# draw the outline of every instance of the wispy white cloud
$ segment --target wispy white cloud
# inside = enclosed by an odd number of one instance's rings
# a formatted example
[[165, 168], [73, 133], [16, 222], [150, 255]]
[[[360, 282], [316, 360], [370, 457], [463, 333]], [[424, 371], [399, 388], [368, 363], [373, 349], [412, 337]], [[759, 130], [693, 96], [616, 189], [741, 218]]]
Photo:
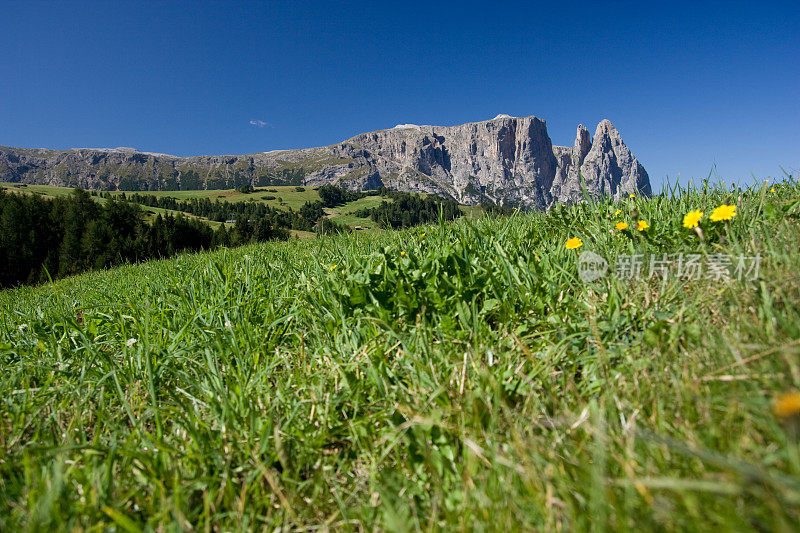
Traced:
[[260, 128], [262, 128], [266, 126], [271, 126], [270, 124], [264, 121], [260, 120], [253, 119], [249, 121], [250, 126], [251, 125], [256, 126]]

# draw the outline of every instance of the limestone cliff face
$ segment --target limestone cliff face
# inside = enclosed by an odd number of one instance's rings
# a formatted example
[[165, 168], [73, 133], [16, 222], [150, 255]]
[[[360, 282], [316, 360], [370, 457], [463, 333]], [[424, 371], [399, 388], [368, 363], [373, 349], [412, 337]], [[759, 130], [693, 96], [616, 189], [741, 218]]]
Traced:
[[532, 208], [546, 208], [556, 202], [573, 202], [582, 200], [581, 175], [589, 193], [594, 196], [607, 195], [618, 197], [632, 193], [651, 194], [648, 174], [623, 142], [618, 132], [608, 120], [602, 120], [591, 139], [587, 129], [580, 125], [573, 147], [552, 146], [544, 120], [534, 117], [513, 117], [501, 115], [492, 120], [449, 127], [401, 125], [391, 129], [362, 134], [341, 143], [326, 147], [297, 150], [285, 150], [238, 156], [203, 156], [182, 158], [163, 154], [142, 153], [129, 148], [64, 150], [24, 149], [0, 147], [0, 181], [72, 186], [96, 189], [146, 190], [207, 189], [230, 188], [248, 183], [258, 186], [283, 184], [310, 185], [337, 183], [351, 189], [370, 189], [382, 186], [405, 191], [434, 193], [452, 197], [465, 205], [486, 201]]

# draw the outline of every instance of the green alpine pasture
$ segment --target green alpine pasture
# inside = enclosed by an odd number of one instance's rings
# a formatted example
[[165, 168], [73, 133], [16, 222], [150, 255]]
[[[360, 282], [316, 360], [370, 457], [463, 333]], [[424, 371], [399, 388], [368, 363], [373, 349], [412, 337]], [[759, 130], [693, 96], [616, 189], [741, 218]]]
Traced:
[[[800, 521], [800, 376], [800, 185], [791, 179], [781, 184], [672, 190], [659, 196], [560, 206], [548, 212], [461, 221], [394, 232], [370, 232], [255, 245], [90, 273], [44, 285], [0, 292], [0, 530], [153, 531], [346, 530], [791, 531]], [[609, 261], [626, 254], [701, 254], [702, 258], [760, 256], [759, 271], [743, 278], [683, 279], [674, 274], [630, 279], [609, 274], [586, 284], [578, 275], [579, 254], [590, 249]], [[684, 227], [685, 214], [702, 210], [698, 229]]]
[[[313, 186], [269, 186], [256, 188], [252, 193], [244, 193], [234, 189], [226, 190], [158, 191], [110, 191], [110, 194], [118, 196], [123, 194], [130, 195], [136, 194], [175, 198], [179, 200], [190, 200], [194, 198], [206, 198], [233, 203], [240, 202], [254, 202], [264, 204], [271, 208], [284, 210], [291, 209], [297, 211], [307, 202], [320, 201], [320, 196]], [[330, 218], [337, 218], [336, 222], [353, 227], [359, 225], [374, 228], [375, 224], [368, 218], [361, 218], [354, 215], [357, 211], [376, 207], [383, 201], [393, 201], [379, 196], [369, 196], [338, 206], [325, 208], [326, 215]], [[6, 188], [8, 192], [27, 194], [39, 194], [49, 198], [70, 195], [75, 188], [32, 184], [21, 187], [15, 187], [16, 183], [0, 182], [0, 187]], [[147, 212], [152, 219], [158, 214], [171, 214], [176, 215], [180, 212], [142, 205], [142, 210]], [[192, 217], [202, 219], [215, 229], [222, 223], [204, 219], [200, 217]], [[293, 231], [297, 236], [308, 237], [307, 232]], [[464, 205], [464, 211], [469, 212], [470, 208]], [[100, 202], [103, 198], [97, 198]]]
[[[201, 190], [177, 191], [173, 190], [161, 191], [109, 191], [112, 195], [131, 194], [138, 194], [171, 197], [181, 200], [189, 200], [195, 198], [209, 198], [213, 201], [217, 199], [230, 202], [247, 201], [255, 201], [266, 204], [275, 208], [281, 207], [280, 197], [283, 202], [284, 206], [297, 210], [306, 202], [320, 200], [319, 194], [312, 186], [299, 187], [302, 191], [295, 186], [270, 186], [257, 188], [251, 193], [243, 193], [234, 189], [224, 190]], [[0, 186], [8, 188], [12, 191], [38, 193], [46, 196], [53, 197], [70, 194], [75, 188], [30, 184], [20, 188], [14, 188], [16, 184], [8, 182], [0, 182]], [[264, 200], [263, 196], [273, 196], [274, 199]]]

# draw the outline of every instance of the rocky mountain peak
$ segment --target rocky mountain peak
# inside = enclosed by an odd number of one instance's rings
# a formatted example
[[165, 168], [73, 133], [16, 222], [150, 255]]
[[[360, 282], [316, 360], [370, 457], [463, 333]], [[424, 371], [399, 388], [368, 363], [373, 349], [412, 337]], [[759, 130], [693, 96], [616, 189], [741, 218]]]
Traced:
[[433, 193], [451, 197], [463, 203], [495, 202], [533, 208], [546, 208], [555, 203], [576, 202], [582, 200], [581, 177], [590, 194], [619, 196], [633, 192], [650, 193], [649, 176], [624, 143], [615, 127], [606, 118], [599, 123], [592, 139], [584, 125], [579, 125], [573, 147], [553, 146], [545, 121], [534, 116], [518, 117], [502, 114], [491, 120], [444, 127], [409, 124], [400, 124], [390, 129], [366, 133], [327, 147], [273, 151], [240, 156], [212, 156], [178, 157], [123, 148], [99, 150], [86, 149], [58, 151], [0, 147], [0, 181], [38, 183], [94, 189], [157, 190], [226, 189], [249, 183], [255, 186], [284, 184], [315, 186], [333, 182], [349, 189], [369, 189], [383, 186], [404, 191]]
[[573, 149], [573, 152], [578, 155], [577, 164], [581, 164], [592, 146], [592, 141], [588, 129], [581, 124], [578, 126], [576, 138]]

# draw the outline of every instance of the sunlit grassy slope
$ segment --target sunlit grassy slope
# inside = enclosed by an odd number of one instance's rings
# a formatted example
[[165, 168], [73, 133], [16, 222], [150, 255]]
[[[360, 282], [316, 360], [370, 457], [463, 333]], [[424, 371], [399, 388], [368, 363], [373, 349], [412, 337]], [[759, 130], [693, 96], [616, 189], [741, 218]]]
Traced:
[[[201, 190], [179, 191], [109, 191], [114, 195], [120, 195], [124, 193], [128, 195], [137, 194], [171, 197], [181, 200], [186, 200], [194, 198], [209, 198], [215, 200], [234, 202], [245, 201], [254, 201], [268, 205], [275, 208], [281, 207], [278, 197], [282, 199], [285, 206], [298, 210], [305, 202], [320, 200], [319, 193], [312, 187], [302, 187], [303, 191], [298, 191], [296, 186], [271, 186], [258, 188], [254, 192], [245, 194], [232, 189], [228, 190]], [[0, 182], [0, 186], [8, 187], [11, 191], [37, 193], [52, 197], [70, 194], [74, 188], [43, 185], [27, 185], [22, 188], [14, 188], [14, 183]], [[274, 196], [274, 199], [266, 200], [262, 196]]]
[[[779, 418], [770, 407], [775, 398], [800, 387], [800, 252], [799, 185], [792, 183], [742, 192], [718, 187], [712, 190], [555, 209], [550, 212], [386, 232], [264, 244], [87, 274], [45, 286], [0, 292], [0, 529], [241, 530], [286, 528], [523, 530], [795, 530], [800, 520], [800, 421], [788, 396]], [[603, 279], [585, 284], [577, 276], [578, 254], [587, 249], [608, 259], [636, 252], [762, 255], [759, 274], [755, 280]], [[703, 238], [681, 225], [685, 213], [702, 209]], [[733, 220], [711, 222], [708, 215], [720, 204], [737, 205]], [[640, 219], [649, 223], [646, 231], [612, 229], [617, 221], [635, 227]], [[580, 237], [584, 246], [568, 251], [565, 241]]]
[[[247, 194], [234, 190], [153, 191], [123, 192], [128, 195], [137, 194], [171, 197], [181, 200], [188, 200], [194, 198], [209, 198], [213, 201], [244, 202], [252, 202], [261, 203], [275, 209], [292, 209], [297, 211], [307, 202], [320, 201], [320, 196], [313, 186], [300, 187], [302, 191], [295, 186], [271, 186], [259, 188]], [[359, 226], [375, 229], [375, 224], [371, 219], [354, 216], [357, 211], [378, 206], [383, 201], [392, 202], [392, 199], [378, 196], [368, 196], [351, 202], [324, 210], [328, 218], [336, 218], [337, 223], [352, 227]], [[73, 188], [42, 185], [27, 185], [22, 188], [16, 188], [14, 183], [0, 182], [0, 187], [5, 187], [10, 192], [22, 194], [39, 194], [49, 198], [72, 194]], [[142, 205], [142, 209], [152, 219], [158, 214], [169, 214], [176, 215], [180, 212]], [[222, 223], [183, 213], [184, 215], [203, 220], [208, 223], [216, 230]], [[474, 206], [462, 206], [467, 216], [478, 208]], [[301, 237], [314, 236], [308, 232], [294, 231], [292, 233]], [[111, 191], [112, 195], [122, 195], [123, 191]], [[100, 202], [103, 198], [97, 198]]]

